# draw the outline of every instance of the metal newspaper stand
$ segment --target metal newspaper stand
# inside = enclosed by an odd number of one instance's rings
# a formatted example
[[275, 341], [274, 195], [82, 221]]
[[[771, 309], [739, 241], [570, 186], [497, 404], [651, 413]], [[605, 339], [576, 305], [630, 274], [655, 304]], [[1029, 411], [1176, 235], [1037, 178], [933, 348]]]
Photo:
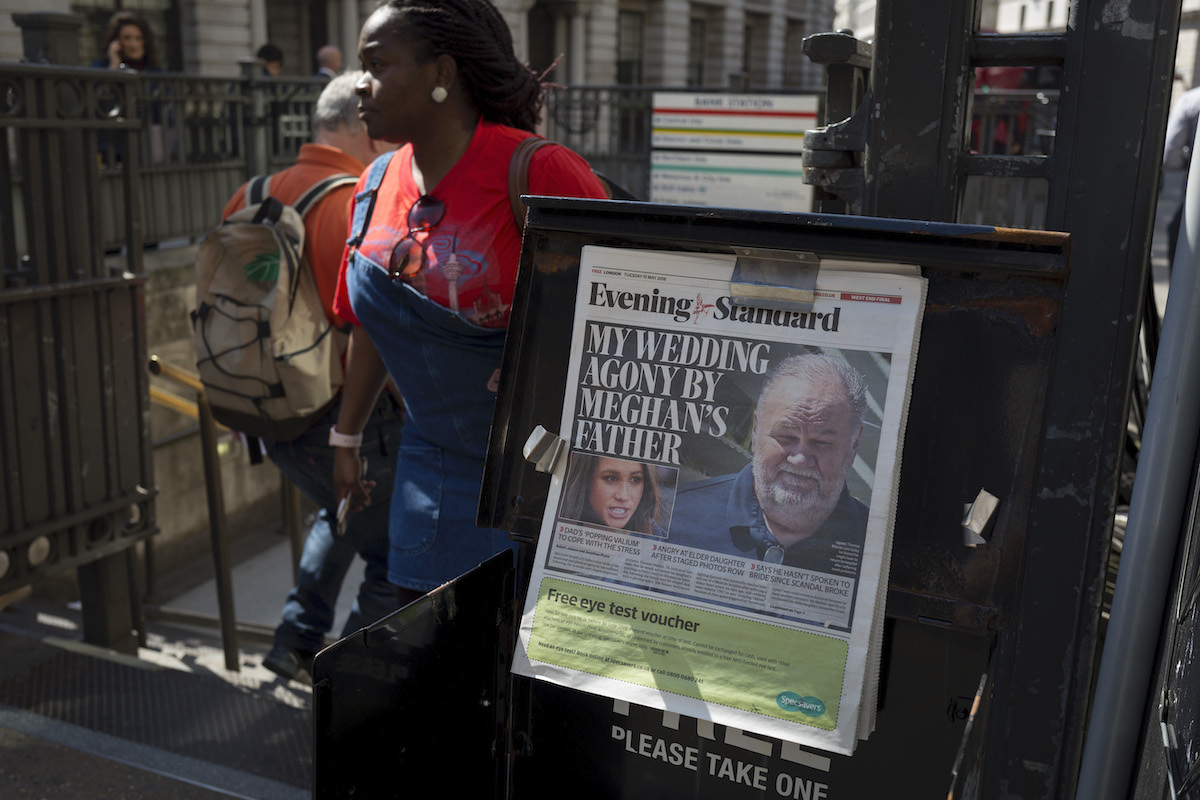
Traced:
[[[1070, 671], [1081, 657], [1065, 642], [1024, 643], [1022, 609], [1074, 619], [1076, 608], [1035, 601], [1052, 588], [1024, 583], [1026, 562], [1039, 554], [1034, 523], [1042, 446], [1052, 425], [1046, 402], [1059, 351], [1058, 323], [1068, 272], [1068, 237], [1062, 234], [875, 218], [745, 211], [604, 201], [532, 198], [479, 511], [480, 523], [508, 530], [522, 543], [516, 565], [506, 553], [318, 655], [314, 668], [315, 797], [389, 796], [418, 784], [451, 789], [461, 796], [508, 798], [778, 798], [991, 797], [1014, 773], [1008, 749], [988, 739], [1016, 729], [1061, 731], [1070, 724], [1060, 696], [1044, 686], [1014, 686], [1014, 672], [1030, 673], [1049, 663]], [[561, 416], [581, 248], [588, 245], [728, 254], [738, 248], [812, 252], [819, 257], [918, 265], [929, 284], [900, 472], [876, 729], [849, 758], [511, 675], [507, 668], [551, 478], [523, 458], [522, 448], [536, 425], [555, 429]], [[999, 498], [999, 505], [979, 547], [964, 544], [963, 512], [982, 489]], [[1007, 695], [1044, 690], [1048, 702], [1014, 725]], [[1055, 739], [1064, 750], [1079, 742], [1073, 734]], [[1036, 534], [1081, 538], [1083, 530]]]

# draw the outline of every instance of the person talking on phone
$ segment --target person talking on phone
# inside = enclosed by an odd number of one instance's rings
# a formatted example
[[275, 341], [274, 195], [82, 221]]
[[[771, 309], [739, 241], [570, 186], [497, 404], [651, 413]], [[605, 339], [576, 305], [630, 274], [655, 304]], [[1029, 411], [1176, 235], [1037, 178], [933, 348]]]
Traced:
[[[144, 73], [162, 73], [156, 39], [153, 29], [145, 18], [132, 11], [122, 10], [113, 14], [107, 23], [103, 56], [91, 63], [91, 68], [122, 70]], [[156, 81], [143, 86], [138, 93], [139, 114], [149, 125], [143, 140], [143, 156], [151, 163], [162, 163], [175, 144], [174, 115], [169, 99], [153, 96], [158, 94]], [[100, 130], [97, 135], [98, 151], [101, 163], [107, 167], [125, 161], [119, 137], [110, 131]], [[115, 112], [117, 108], [107, 105], [112, 100], [101, 100], [101, 112]]]
[[128, 69], [157, 72], [162, 70], [159, 61], [156, 40], [153, 30], [145, 19], [132, 11], [122, 10], [112, 15], [107, 23], [104, 55], [90, 65], [95, 68]]

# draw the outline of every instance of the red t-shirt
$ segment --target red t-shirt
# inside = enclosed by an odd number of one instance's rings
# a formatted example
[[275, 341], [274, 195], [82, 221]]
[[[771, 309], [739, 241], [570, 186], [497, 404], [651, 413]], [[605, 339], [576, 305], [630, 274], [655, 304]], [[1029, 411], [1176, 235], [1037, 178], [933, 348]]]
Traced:
[[[422, 267], [409, 283], [430, 299], [461, 314], [466, 319], [480, 326], [498, 328], [506, 326], [513, 297], [522, 237], [513, 217], [507, 184], [510, 158], [518, 142], [529, 133], [481, 120], [464, 155], [430, 194], [444, 205], [442, 217], [431, 229], [414, 232], [407, 249]], [[388, 268], [396, 245], [409, 235], [408, 212], [421, 195], [412, 176], [412, 146], [405, 146], [395, 153], [381, 183], [367, 232], [358, 252], [383, 268]], [[563, 146], [547, 146], [534, 152], [529, 169], [529, 194], [553, 196], [604, 198], [604, 189], [584, 159]], [[341, 317], [358, 324], [347, 294], [345, 272], [350, 250], [346, 248], [333, 309]], [[366, 179], [365, 171], [354, 193], [361, 192]]]

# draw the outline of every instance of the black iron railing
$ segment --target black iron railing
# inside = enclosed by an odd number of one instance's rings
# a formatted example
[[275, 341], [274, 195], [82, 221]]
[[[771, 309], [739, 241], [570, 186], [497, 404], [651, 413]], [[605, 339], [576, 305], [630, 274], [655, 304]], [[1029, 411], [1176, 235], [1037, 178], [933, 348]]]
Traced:
[[[323, 84], [309, 79], [263, 79], [253, 73], [238, 80], [205, 78], [174, 74], [145, 74], [138, 77], [137, 108], [142, 166], [143, 222], [145, 239], [149, 242], [200, 236], [219, 221], [221, 210], [237, 187], [251, 176], [276, 171], [294, 163], [301, 145], [311, 139], [311, 114]], [[124, 165], [107, 154], [102, 161], [104, 181], [113, 182]], [[114, 224], [106, 228], [106, 236], [117, 232]], [[122, 244], [106, 237], [106, 247]], [[118, 219], [123, 210], [114, 206], [113, 215]]]
[[645, 87], [613, 86], [606, 87], [552, 88], [548, 95], [545, 115], [547, 137], [570, 147], [588, 160], [592, 167], [629, 191], [638, 198], [649, 199], [652, 108], [651, 104], [653, 89]]
[[[43, 147], [32, 140], [69, 137], [76, 142], [58, 166], [70, 172], [78, 190], [74, 195], [83, 206], [70, 216], [95, 228], [96, 247], [105, 252], [142, 245], [177, 238], [195, 239], [219, 221], [221, 209], [238, 186], [252, 175], [278, 170], [293, 163], [301, 145], [311, 139], [310, 116], [323, 84], [311, 79], [263, 79], [254, 74], [238, 79], [207, 78], [169, 73], [131, 73], [22, 64], [0, 64], [0, 97], [6, 109], [0, 126], [9, 131], [9, 157], [3, 166], [13, 190], [3, 197], [9, 229], [4, 237], [6, 264], [13, 265], [29, 255], [37, 231], [48, 227], [29, 215], [38, 202], [26, 193], [40, 191], [30, 180], [31, 162], [19, 154], [21, 146]], [[34, 86], [47, 86], [53, 107], [34, 128], [31, 121], [40, 113], [28, 100], [37, 96]], [[129, 195], [135, 185], [137, 198]]]
[[[977, 92], [973, 98], [970, 135], [971, 153], [986, 155], [1029, 156], [1047, 159], [1053, 154], [1059, 91], [1055, 90], [1011, 90], [1002, 92]], [[1050, 183], [1045, 178], [998, 175], [967, 175], [958, 222], [1044, 230]]]
[[[104, 583], [108, 567], [90, 570], [88, 566], [124, 552], [156, 530], [150, 439], [142, 258], [139, 119], [121, 112], [135, 105], [137, 78], [93, 70], [9, 65], [0, 68], [0, 129], [8, 149], [0, 166], [0, 444], [0, 594], [58, 570], [77, 567], [86, 585]], [[111, 273], [103, 259], [106, 223], [114, 229], [107, 237], [131, 244], [126, 268]], [[104, 185], [99, 164], [101, 151], [122, 154], [123, 167]], [[85, 629], [92, 628], [101, 612], [85, 602]], [[118, 203], [128, 212], [105, 218], [107, 203]], [[125, 646], [128, 629], [109, 642]]]
[[[3, 125], [17, 137], [28, 109], [21, 105], [23, 76], [35, 74], [54, 82], [65, 99], [58, 117], [80, 142], [80, 153], [94, 153], [97, 172], [81, 183], [94, 192], [95, 202], [71, 216], [94, 225], [100, 239], [95, 245], [107, 253], [131, 245], [129, 178], [137, 185], [140, 210], [135, 216], [142, 243], [199, 238], [216, 223], [228, 198], [248, 177], [281, 169], [293, 163], [302, 144], [310, 140], [312, 111], [323, 84], [311, 79], [264, 79], [248, 66], [244, 78], [207, 78], [169, 73], [130, 74], [38, 66], [0, 65], [0, 79], [10, 100]], [[653, 86], [552, 87], [545, 110], [545, 134], [579, 152], [597, 170], [639, 198], [649, 199]], [[1049, 156], [1058, 92], [1050, 91], [979, 92], [975, 98], [970, 135], [974, 152]], [[1046, 201], [1044, 185], [973, 177], [968, 185], [962, 221], [1035, 226]], [[25, 170], [10, 141], [9, 177], [13, 191], [0, 201], [7, 204], [6, 220], [28, 223]], [[13, 235], [5, 238], [6, 265], [17, 264], [29, 251], [30, 239], [24, 225], [17, 225]], [[122, 146], [117, 131], [130, 130], [135, 141]], [[128, 169], [132, 152], [137, 152], [137, 169]]]

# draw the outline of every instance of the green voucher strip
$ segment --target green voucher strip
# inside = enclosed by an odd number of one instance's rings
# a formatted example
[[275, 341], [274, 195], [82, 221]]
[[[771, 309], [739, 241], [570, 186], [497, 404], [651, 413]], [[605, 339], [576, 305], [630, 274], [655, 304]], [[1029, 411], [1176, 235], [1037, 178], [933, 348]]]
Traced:
[[837, 638], [734, 617], [545, 577], [541, 583], [526, 655], [532, 660], [827, 730], [835, 729], [849, 644]]

